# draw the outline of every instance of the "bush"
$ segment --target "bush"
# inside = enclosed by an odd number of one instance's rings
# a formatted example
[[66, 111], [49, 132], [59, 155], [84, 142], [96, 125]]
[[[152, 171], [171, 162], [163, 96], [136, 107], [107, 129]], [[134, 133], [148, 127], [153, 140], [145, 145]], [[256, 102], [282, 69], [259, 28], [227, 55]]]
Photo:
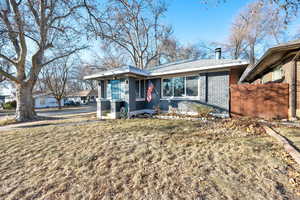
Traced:
[[9, 101], [11, 102], [7, 102], [3, 104], [3, 108], [5, 109], [9, 109], [7, 110], [11, 109], [15, 109], [16, 107], [16, 101]]
[[196, 107], [194, 107], [197, 111], [199, 117], [207, 117], [214, 109], [211, 107], [199, 104], [197, 105], [193, 105]]

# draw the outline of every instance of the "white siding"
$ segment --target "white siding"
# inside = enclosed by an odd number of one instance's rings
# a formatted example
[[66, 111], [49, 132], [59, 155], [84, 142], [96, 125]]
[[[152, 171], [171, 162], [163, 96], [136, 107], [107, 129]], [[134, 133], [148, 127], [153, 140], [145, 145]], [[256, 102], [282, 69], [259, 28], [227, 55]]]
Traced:
[[[35, 97], [35, 108], [47, 108], [58, 107], [58, 105], [56, 99], [53, 97], [45, 96], [41, 96], [39, 97]], [[61, 100], [61, 106], [64, 106], [64, 100]]]

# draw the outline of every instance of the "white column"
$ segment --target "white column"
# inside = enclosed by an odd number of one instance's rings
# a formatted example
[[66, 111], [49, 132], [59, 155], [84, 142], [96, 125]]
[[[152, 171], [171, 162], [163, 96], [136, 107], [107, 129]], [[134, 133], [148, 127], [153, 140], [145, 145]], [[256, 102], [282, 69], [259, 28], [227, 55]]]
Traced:
[[98, 119], [102, 119], [102, 111], [101, 106], [102, 90], [103, 85], [102, 87], [102, 81], [99, 81], [98, 84], [98, 92], [97, 107], [97, 117]]

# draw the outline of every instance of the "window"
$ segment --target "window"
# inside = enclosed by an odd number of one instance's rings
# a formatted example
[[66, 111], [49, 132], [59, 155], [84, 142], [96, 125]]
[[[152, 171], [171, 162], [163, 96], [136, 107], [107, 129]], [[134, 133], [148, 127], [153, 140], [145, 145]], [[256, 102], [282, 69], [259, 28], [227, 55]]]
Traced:
[[272, 75], [272, 81], [274, 81], [282, 79], [284, 74], [283, 70], [281, 66], [277, 67], [273, 70]]
[[136, 80], [135, 83], [135, 90], [136, 98], [139, 98], [140, 96], [140, 80]]
[[111, 84], [109, 80], [107, 81], [106, 90], [106, 97], [107, 99], [111, 99]]
[[169, 97], [173, 96], [173, 88], [172, 79], [163, 79], [163, 96], [165, 97]]
[[46, 98], [45, 97], [41, 97], [40, 100], [40, 105], [45, 105], [46, 103]]
[[145, 91], [146, 93], [145, 86], [145, 80], [142, 80], [140, 81], [141, 85], [140, 89], [141, 91], [141, 98], [145, 98]]
[[165, 97], [194, 97], [198, 96], [198, 76], [188, 76], [186, 77], [177, 77], [165, 79], [162, 80], [162, 96]]
[[185, 78], [183, 77], [175, 77], [177, 78], [173, 78], [174, 86], [174, 97], [180, 97], [185, 96]]
[[188, 76], [190, 77], [186, 77], [186, 96], [198, 96], [198, 77], [196, 76]]
[[135, 90], [136, 98], [145, 98], [145, 80], [136, 80], [135, 85]]
[[125, 95], [125, 83], [124, 79], [119, 79], [121, 80], [109, 80], [107, 81], [106, 90], [106, 98], [109, 99], [123, 99]]

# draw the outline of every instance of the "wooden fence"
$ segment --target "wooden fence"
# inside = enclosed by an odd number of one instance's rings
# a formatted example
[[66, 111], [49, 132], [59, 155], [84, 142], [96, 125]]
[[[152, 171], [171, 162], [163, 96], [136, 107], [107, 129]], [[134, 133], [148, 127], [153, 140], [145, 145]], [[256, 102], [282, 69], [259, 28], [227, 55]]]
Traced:
[[288, 118], [289, 100], [289, 84], [285, 83], [273, 83], [269, 84], [252, 84], [230, 85], [230, 111], [232, 116], [245, 116], [262, 118], [269, 119], [277, 119]]

